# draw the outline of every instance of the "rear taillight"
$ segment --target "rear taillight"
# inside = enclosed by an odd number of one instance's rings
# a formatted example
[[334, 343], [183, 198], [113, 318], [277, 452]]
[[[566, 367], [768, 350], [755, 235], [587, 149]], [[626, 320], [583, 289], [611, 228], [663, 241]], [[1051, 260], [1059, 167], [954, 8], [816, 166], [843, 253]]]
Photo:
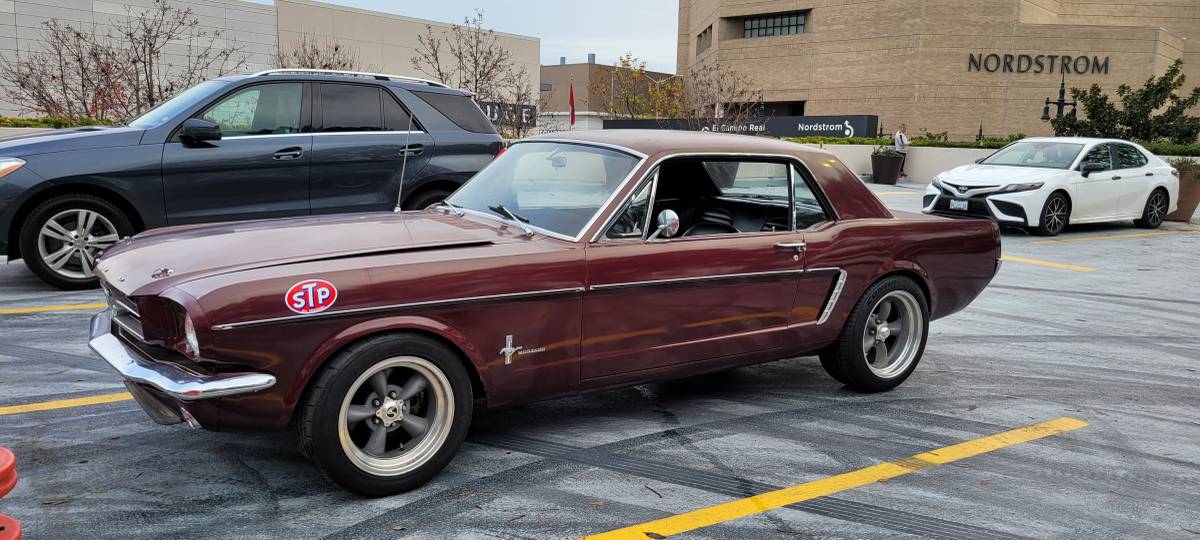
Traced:
[[495, 154], [494, 159], [499, 157], [504, 154], [507, 148], [505, 147], [501, 147], [499, 151]]

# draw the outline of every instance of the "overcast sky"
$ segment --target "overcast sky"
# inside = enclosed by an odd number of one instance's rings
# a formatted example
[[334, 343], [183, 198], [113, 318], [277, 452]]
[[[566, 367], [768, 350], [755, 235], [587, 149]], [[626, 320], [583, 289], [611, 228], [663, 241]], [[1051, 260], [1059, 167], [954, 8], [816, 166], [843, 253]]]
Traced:
[[[678, 0], [471, 0], [320, 0], [331, 3], [445, 22], [460, 22], [477, 7], [483, 9], [485, 25], [495, 30], [538, 37], [541, 41], [541, 63], [547, 64], [557, 63], [560, 56], [566, 56], [568, 63], [586, 62], [587, 53], [597, 53], [597, 63], [611, 64], [627, 50], [646, 61], [648, 69], [675, 73]], [[266, 4], [270, 0], [257, 0]]]

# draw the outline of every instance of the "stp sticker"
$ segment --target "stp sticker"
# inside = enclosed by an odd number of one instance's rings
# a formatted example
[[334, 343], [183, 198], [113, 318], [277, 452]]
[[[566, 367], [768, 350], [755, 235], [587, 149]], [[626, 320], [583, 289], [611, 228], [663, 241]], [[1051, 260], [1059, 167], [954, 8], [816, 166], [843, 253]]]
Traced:
[[332, 283], [321, 279], [309, 279], [297, 283], [288, 290], [285, 296], [285, 303], [290, 310], [299, 314], [313, 314], [326, 310], [334, 304], [337, 298], [337, 289]]

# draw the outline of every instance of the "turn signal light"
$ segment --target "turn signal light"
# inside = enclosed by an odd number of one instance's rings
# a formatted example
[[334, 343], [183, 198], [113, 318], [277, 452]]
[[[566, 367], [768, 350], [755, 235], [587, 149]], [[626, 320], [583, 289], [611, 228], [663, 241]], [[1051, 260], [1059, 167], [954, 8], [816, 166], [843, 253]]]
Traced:
[[0, 179], [23, 166], [26, 162], [18, 158], [0, 158]]

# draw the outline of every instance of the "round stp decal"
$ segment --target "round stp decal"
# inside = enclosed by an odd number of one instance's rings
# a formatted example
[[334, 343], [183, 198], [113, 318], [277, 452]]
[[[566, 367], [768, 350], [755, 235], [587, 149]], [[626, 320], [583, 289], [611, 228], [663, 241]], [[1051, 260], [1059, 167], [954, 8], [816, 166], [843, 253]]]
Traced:
[[290, 310], [299, 314], [313, 314], [326, 310], [334, 304], [337, 298], [337, 289], [332, 283], [321, 279], [310, 279], [296, 283], [286, 292], [285, 303]]

